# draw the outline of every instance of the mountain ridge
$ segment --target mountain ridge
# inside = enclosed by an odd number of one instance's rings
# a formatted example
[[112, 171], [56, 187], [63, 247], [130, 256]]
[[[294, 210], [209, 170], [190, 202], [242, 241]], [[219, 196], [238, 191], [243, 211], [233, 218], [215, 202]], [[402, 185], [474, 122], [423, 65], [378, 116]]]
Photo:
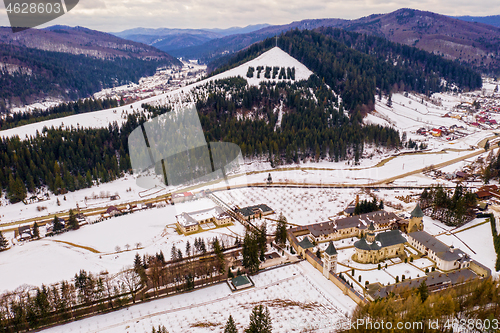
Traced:
[[285, 25], [271, 26], [246, 34], [228, 36], [206, 42], [205, 44], [178, 49], [172, 52], [174, 56], [200, 60], [202, 62], [207, 63], [221, 56], [234, 53], [247, 47], [254, 43], [296, 28], [300, 30], [306, 29], [311, 30], [322, 27], [335, 27], [357, 32], [383, 37], [391, 41], [415, 47], [438, 54], [452, 60], [456, 59], [488, 73], [500, 73], [500, 28], [480, 23], [472, 23], [435, 13], [405, 8], [384, 14], [374, 14], [354, 20], [336, 19], [312, 19], [293, 22]]
[[500, 15], [492, 15], [488, 16], [454, 16], [454, 18], [462, 20], [469, 22], [476, 22], [480, 23], [487, 24], [500, 28]]
[[172, 62], [178, 64], [178, 61], [170, 55], [153, 47], [140, 43], [127, 40], [102, 32], [82, 27], [71, 27], [58, 25], [43, 29], [30, 29], [14, 34], [9, 27], [0, 27], [0, 44], [12, 45], [48, 51], [68, 53], [78, 55], [85, 55], [102, 59], [119, 57], [143, 59], [164, 59]]
[[54, 26], [48, 29], [29, 29], [15, 34], [7, 27], [0, 27], [0, 98], [0, 112], [5, 112], [12, 107], [28, 104], [44, 98], [51, 97], [67, 101], [90, 96], [101, 89], [136, 81], [144, 76], [153, 75], [159, 66], [181, 66], [181, 62], [170, 55], [151, 46], [126, 40], [101, 32], [81, 27]]
[[232, 35], [239, 34], [249, 33], [269, 26], [269, 24], [258, 24], [242, 27], [233, 27], [225, 29], [211, 28], [213, 29], [188, 29], [166, 28], [144, 28], [140, 27], [112, 33], [113, 35], [130, 40], [147, 44], [155, 47], [163, 51], [168, 52], [177, 49], [200, 45], [208, 41]]

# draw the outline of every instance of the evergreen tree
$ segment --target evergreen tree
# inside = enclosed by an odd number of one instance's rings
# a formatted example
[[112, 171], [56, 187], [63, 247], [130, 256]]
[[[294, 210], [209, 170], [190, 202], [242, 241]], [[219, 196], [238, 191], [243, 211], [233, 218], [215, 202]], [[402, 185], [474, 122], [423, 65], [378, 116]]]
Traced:
[[207, 251], [206, 246], [205, 240], [200, 237], [200, 250], [202, 254], [206, 254]]
[[390, 93], [387, 101], [387, 106], [392, 107], [392, 93]]
[[380, 200], [379, 207], [378, 206], [379, 210], [383, 210], [384, 209], [384, 205], [383, 200]]
[[14, 179], [11, 172], [9, 179], [9, 180], [7, 192], [7, 196], [10, 202], [12, 203], [16, 203], [21, 201], [25, 199], [26, 197], [26, 188], [24, 184], [19, 175], [17, 176], [15, 180]]
[[74, 213], [72, 209], [70, 209], [69, 213], [68, 224], [68, 228], [74, 230], [80, 229], [79, 228], [79, 224]]
[[259, 261], [259, 254], [258, 237], [255, 232], [250, 232], [247, 228], [243, 242], [242, 254], [243, 258], [243, 266], [248, 269], [252, 273], [258, 271], [260, 262]]
[[54, 216], [53, 223], [53, 232], [57, 233], [57, 232], [61, 231], [64, 227], [57, 216]]
[[482, 176], [482, 177], [484, 184], [489, 184], [489, 182], [491, 179], [492, 172], [491, 171], [491, 167], [489, 164], [484, 170]]
[[9, 244], [8, 245], [8, 240], [4, 237], [1, 231], [0, 232], [0, 250], [6, 249], [7, 248]]
[[137, 252], [134, 258], [134, 271], [135, 269], [137, 273], [138, 272], [142, 269], [143, 269], [143, 264], [140, 256]]
[[265, 222], [260, 226], [259, 231], [257, 237], [259, 252], [259, 259], [262, 263], [265, 259], [265, 253], [267, 249], [267, 225]]
[[286, 224], [287, 222], [286, 218], [283, 214], [282, 211], [278, 217], [276, 229], [275, 242], [278, 244], [285, 244], [286, 242], [287, 228]]
[[213, 244], [214, 251], [216, 258], [217, 262], [216, 266], [218, 269], [219, 273], [224, 273], [225, 269], [225, 261], [223, 252], [220, 244], [217, 237], [216, 237]]
[[272, 333], [272, 324], [268, 308], [260, 305], [254, 307], [250, 316], [250, 321], [249, 326], [245, 329], [245, 333]]
[[33, 226], [33, 237], [35, 238], [39, 238], [40, 236], [39, 229], [39, 227], [36, 221]]
[[189, 240], [187, 240], [186, 245], [186, 255], [187, 257], [191, 256], [191, 246]]
[[272, 177], [270, 173], [269, 172], [267, 179], [266, 178], [267, 184], [268, 186], [272, 184]]
[[178, 256], [178, 252], [176, 247], [175, 244], [173, 244], [171, 250], [171, 259], [172, 261], [176, 261], [178, 258], [179, 260]]
[[228, 320], [224, 329], [224, 333], [238, 333], [238, 331], [235, 323], [231, 315], [230, 315]]
[[422, 282], [417, 289], [417, 291], [420, 296], [421, 301], [422, 303], [425, 302], [429, 295], [429, 293], [427, 285], [424, 280]]

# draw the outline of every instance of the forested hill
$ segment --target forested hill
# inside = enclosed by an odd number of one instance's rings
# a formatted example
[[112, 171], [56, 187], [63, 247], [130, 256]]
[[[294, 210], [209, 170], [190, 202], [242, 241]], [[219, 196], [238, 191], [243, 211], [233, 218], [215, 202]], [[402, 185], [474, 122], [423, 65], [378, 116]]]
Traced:
[[[391, 42], [375, 36], [367, 36], [352, 32], [346, 32], [339, 29], [323, 28], [315, 31], [299, 30], [289, 31], [277, 39], [278, 46], [302, 63], [315, 73], [335, 91], [341, 94], [345, 108], [351, 112], [361, 111], [366, 112], [372, 110], [377, 92], [388, 94], [403, 90], [409, 90], [427, 94], [444, 90], [455, 84], [459, 89], [470, 90], [481, 87], [481, 78], [480, 74], [463, 65], [415, 48]], [[210, 64], [209, 68], [213, 74], [225, 71], [254, 58], [274, 46], [277, 40], [269, 38], [248, 48], [232, 57], [222, 58]], [[448, 86], [444, 85], [441, 77], [448, 81]]]
[[[322, 160], [336, 161], [351, 160], [354, 164], [362, 158], [365, 144], [379, 145], [390, 149], [400, 147], [400, 135], [396, 130], [376, 125], [363, 125], [359, 116], [347, 117], [337, 96], [314, 74], [308, 80], [272, 82], [265, 82], [258, 86], [251, 86], [240, 76], [209, 82], [194, 89], [188, 97], [194, 99], [207, 142], [221, 141], [237, 143], [246, 158], [262, 161], [268, 160], [273, 165], [297, 163], [307, 160], [317, 161]], [[7, 192], [7, 196], [13, 203], [25, 199], [28, 193], [45, 186], [54, 193], [65, 193], [115, 179], [131, 169], [127, 142], [129, 134], [143, 122], [171, 110], [168, 106], [155, 107], [143, 105], [145, 109], [128, 115], [128, 120], [120, 128], [116, 123], [101, 129], [49, 129], [26, 140], [21, 140], [17, 137], [0, 139], [0, 186]]]
[[10, 29], [0, 27], [0, 113], [15, 105], [29, 104], [46, 96], [56, 97], [66, 100], [75, 100], [87, 97], [103, 88], [139, 81], [140, 77], [154, 74], [158, 66], [181, 66], [180, 62], [168, 54], [147, 45], [124, 40], [111, 35], [83, 28], [56, 27], [51, 30], [30, 29], [13, 35]]

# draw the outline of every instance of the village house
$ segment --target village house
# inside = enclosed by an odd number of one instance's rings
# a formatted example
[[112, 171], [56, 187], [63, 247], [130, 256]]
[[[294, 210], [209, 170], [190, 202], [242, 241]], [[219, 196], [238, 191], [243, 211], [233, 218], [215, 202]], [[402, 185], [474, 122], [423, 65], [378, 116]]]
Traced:
[[217, 226], [222, 226], [227, 225], [231, 223], [231, 217], [219, 207], [214, 207], [212, 208], [188, 213], [184, 212], [176, 216], [176, 223], [178, 227], [182, 233], [186, 234], [198, 231], [200, 227], [203, 228], [207, 227], [209, 229], [214, 228]]
[[194, 195], [190, 192], [185, 192], [181, 193], [173, 193], [171, 199], [173, 203], [180, 203], [188, 201], [194, 199]]
[[242, 208], [238, 208], [234, 211], [242, 218], [246, 220], [250, 218], [250, 219], [268, 215], [273, 214], [274, 214], [274, 211], [268, 206], [264, 204], [260, 204], [258, 205], [250, 206]]
[[111, 206], [107, 208], [106, 213], [107, 214], [110, 216], [112, 216], [121, 215], [122, 213], [120, 209], [115, 206]]
[[17, 235], [16, 236], [18, 235], [20, 240], [22, 240], [31, 239], [33, 236], [31, 228], [31, 226], [27, 225], [23, 226], [19, 226], [17, 231]]

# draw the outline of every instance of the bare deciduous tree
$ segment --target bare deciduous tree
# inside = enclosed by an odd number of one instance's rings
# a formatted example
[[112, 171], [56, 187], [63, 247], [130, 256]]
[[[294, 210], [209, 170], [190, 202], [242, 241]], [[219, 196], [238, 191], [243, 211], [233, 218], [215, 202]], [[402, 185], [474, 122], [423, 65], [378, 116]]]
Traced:
[[138, 291], [141, 285], [141, 279], [139, 275], [139, 274], [132, 269], [123, 269], [119, 274], [119, 281], [121, 281], [124, 285], [127, 290], [131, 295], [132, 299], [132, 301], [135, 305], [135, 299]]

